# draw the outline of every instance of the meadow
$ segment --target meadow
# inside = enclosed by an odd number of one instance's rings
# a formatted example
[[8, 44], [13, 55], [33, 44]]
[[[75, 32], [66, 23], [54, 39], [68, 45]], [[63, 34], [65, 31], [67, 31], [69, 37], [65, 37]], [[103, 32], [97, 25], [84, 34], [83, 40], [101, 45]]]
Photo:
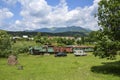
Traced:
[[[91, 54], [93, 53], [88, 53], [88, 55], [86, 56], [82, 56], [76, 57], [72, 54], [68, 54], [68, 56], [66, 57], [54, 57], [54, 55], [48, 55], [50, 56], [44, 55], [45, 56], [36, 55], [38, 56], [25, 54], [18, 55], [18, 59], [19, 63], [18, 65], [12, 66], [7, 64], [7, 59], [5, 58], [0, 58], [0, 80], [120, 80], [120, 56], [117, 56], [117, 59], [115, 60], [100, 59], [97, 57], [95, 57]], [[23, 66], [23, 70], [19, 70], [16, 68], [21, 65]]]

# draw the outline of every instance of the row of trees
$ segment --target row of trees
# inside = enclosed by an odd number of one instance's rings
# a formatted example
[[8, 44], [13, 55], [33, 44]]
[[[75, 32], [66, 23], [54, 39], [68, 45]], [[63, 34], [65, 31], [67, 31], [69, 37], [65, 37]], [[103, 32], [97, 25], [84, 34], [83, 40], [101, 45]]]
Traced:
[[62, 46], [67, 45], [71, 45], [75, 44], [75, 39], [69, 39], [58, 37], [54, 37], [50, 38], [47, 36], [42, 36], [40, 35], [42, 34], [38, 33], [35, 38], [36, 43], [38, 43], [42, 45], [46, 45], [44, 44], [51, 45], [55, 45]]
[[[48, 37], [48, 36], [41, 36], [41, 33], [39, 31], [38, 34], [35, 36], [35, 41], [36, 41], [36, 43], [40, 43], [41, 45], [49, 44], [49, 45], [65, 46], [65, 45], [88, 45], [89, 44], [89, 45], [92, 44], [93, 45], [94, 42], [95, 42], [95, 39], [94, 38], [92, 38], [93, 37], [93, 34], [90, 34], [90, 35], [85, 37], [83, 35], [82, 37], [76, 36], [75, 37]], [[92, 37], [91, 37], [92, 36]]]

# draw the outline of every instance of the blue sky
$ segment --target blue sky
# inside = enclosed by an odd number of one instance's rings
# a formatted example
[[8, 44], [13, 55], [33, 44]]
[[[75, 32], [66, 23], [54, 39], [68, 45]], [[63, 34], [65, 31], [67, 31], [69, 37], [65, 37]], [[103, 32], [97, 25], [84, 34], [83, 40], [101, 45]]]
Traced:
[[[93, 4], [93, 0], [66, 0], [67, 3], [70, 9], [73, 9], [77, 7], [82, 7], [89, 6]], [[58, 0], [46, 0], [50, 6], [51, 5], [56, 6], [58, 4], [59, 4], [60, 1]]]
[[97, 30], [98, 28], [97, 24], [97, 20], [98, 19], [94, 18], [94, 14], [98, 11], [97, 10], [98, 5], [97, 5], [100, 0], [0, 0], [0, 29], [9, 30], [19, 31], [20, 30], [30, 30], [42, 28], [47, 27], [59, 27], [76, 26], [80, 26], [84, 28], [88, 28], [93, 30]]

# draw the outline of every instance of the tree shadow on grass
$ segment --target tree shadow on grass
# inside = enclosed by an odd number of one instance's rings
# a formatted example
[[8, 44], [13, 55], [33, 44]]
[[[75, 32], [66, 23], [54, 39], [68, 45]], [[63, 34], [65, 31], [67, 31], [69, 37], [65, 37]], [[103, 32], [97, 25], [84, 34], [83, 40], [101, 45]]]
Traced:
[[107, 74], [111, 74], [117, 76], [119, 76], [120, 78], [120, 61], [115, 61], [117, 62], [111, 62], [101, 63], [104, 65], [99, 66], [95, 66], [91, 67], [91, 71], [97, 73]]

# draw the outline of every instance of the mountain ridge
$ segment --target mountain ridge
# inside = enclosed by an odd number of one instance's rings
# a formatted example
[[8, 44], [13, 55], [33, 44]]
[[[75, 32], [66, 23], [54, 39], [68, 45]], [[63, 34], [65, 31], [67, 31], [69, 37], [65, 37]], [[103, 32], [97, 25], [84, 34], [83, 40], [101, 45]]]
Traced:
[[92, 30], [87, 29], [77, 26], [72, 26], [68, 27], [58, 27], [60, 28], [54, 27], [50, 28], [46, 28], [36, 29], [32, 31], [34, 32], [44, 32], [55, 33], [68, 32], [87, 32], [88, 33], [92, 31]]

